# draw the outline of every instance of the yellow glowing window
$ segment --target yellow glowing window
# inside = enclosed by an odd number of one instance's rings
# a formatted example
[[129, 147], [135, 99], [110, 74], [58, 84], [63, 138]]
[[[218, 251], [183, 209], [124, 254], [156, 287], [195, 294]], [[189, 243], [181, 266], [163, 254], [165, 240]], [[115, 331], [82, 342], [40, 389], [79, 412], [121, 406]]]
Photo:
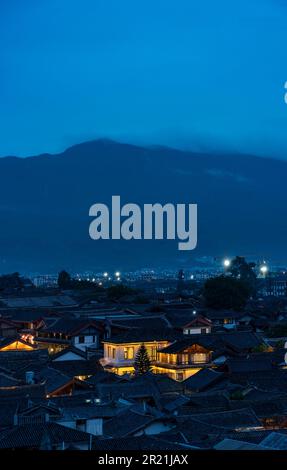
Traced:
[[207, 362], [207, 354], [203, 353], [197, 353], [193, 354], [193, 362], [196, 363], [203, 363]]
[[130, 360], [134, 358], [134, 348], [132, 347], [125, 347], [124, 350], [124, 359], [126, 360]]
[[189, 360], [188, 354], [182, 354], [182, 364], [188, 364]]

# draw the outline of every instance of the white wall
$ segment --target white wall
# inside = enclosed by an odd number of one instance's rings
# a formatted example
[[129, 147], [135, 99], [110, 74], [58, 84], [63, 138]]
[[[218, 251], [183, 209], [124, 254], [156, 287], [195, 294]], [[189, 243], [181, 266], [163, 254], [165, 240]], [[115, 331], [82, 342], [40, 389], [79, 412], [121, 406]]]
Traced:
[[84, 360], [86, 359], [76, 354], [71, 351], [68, 351], [68, 352], [55, 359], [54, 360], [53, 362], [57, 361], [61, 361], [80, 360]]
[[79, 343], [79, 336], [76, 336], [73, 338], [73, 342], [74, 346], [84, 351], [86, 350], [86, 347], [93, 346], [97, 347], [98, 345], [98, 336], [94, 335], [89, 335], [85, 336], [83, 335], [79, 335], [84, 337], [84, 343]]

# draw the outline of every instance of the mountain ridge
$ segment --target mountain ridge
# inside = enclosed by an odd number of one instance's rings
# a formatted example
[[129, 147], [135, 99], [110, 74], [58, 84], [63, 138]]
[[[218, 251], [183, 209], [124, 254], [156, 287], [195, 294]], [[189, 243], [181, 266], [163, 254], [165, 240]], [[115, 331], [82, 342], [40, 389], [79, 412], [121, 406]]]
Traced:
[[[11, 156], [0, 158], [0, 218], [1, 222], [0, 241], [0, 272], [12, 270], [54, 272], [62, 268], [74, 270], [116, 267], [123, 269], [155, 265], [191, 266], [197, 257], [204, 255], [210, 256], [253, 253], [287, 261], [285, 242], [287, 236], [286, 219], [286, 197], [284, 189], [287, 175], [287, 161], [257, 156], [197, 153], [165, 147], [144, 147], [101, 139], [77, 144], [57, 154], [44, 154], [24, 158]], [[96, 202], [111, 203], [111, 196], [120, 194], [124, 203], [198, 203], [198, 247], [192, 253], [178, 252], [174, 241], [93, 241], [89, 239], [88, 231], [90, 220], [88, 214], [90, 206]]]

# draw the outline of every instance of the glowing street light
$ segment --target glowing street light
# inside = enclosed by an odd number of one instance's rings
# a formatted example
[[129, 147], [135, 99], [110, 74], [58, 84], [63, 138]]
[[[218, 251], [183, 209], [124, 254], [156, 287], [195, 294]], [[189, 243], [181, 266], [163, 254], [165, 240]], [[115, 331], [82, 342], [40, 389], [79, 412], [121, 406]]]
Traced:
[[104, 272], [103, 275], [106, 279], [108, 277], [108, 273], [106, 272]]
[[231, 263], [230, 259], [224, 259], [223, 264], [225, 268], [226, 268], [230, 267]]
[[118, 277], [120, 277], [120, 272], [116, 271], [118, 272], [115, 272], [115, 276]]
[[260, 273], [261, 271], [262, 275], [266, 275], [268, 271], [268, 268], [266, 264], [263, 264], [260, 268]]

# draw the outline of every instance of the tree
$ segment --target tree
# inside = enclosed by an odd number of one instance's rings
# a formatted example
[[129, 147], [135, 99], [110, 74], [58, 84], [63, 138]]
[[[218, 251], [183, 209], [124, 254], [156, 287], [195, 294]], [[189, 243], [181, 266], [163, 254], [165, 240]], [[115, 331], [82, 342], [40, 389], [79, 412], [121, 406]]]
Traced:
[[250, 295], [255, 295], [257, 288], [257, 277], [254, 269], [256, 265], [253, 261], [249, 263], [245, 260], [245, 258], [240, 256], [236, 256], [232, 261], [231, 259], [230, 266], [225, 271], [230, 274], [233, 278], [243, 280], [250, 290]]
[[71, 277], [69, 273], [64, 270], [60, 272], [58, 276], [58, 284], [59, 288], [64, 288], [62, 289], [69, 288], [71, 285]]
[[250, 294], [249, 288], [244, 281], [223, 275], [207, 280], [204, 286], [203, 292], [203, 296], [205, 300], [206, 306], [215, 309], [231, 309], [236, 311], [241, 310], [245, 307], [246, 303], [249, 298]]
[[134, 366], [136, 375], [142, 375], [150, 371], [151, 371], [152, 367], [151, 366], [151, 362], [146, 348], [144, 344], [142, 344], [139, 349], [136, 355]]
[[137, 291], [129, 287], [122, 284], [118, 284], [120, 285], [113, 285], [107, 288], [107, 295], [110, 300], [117, 300], [127, 295], [133, 295], [137, 294]]

